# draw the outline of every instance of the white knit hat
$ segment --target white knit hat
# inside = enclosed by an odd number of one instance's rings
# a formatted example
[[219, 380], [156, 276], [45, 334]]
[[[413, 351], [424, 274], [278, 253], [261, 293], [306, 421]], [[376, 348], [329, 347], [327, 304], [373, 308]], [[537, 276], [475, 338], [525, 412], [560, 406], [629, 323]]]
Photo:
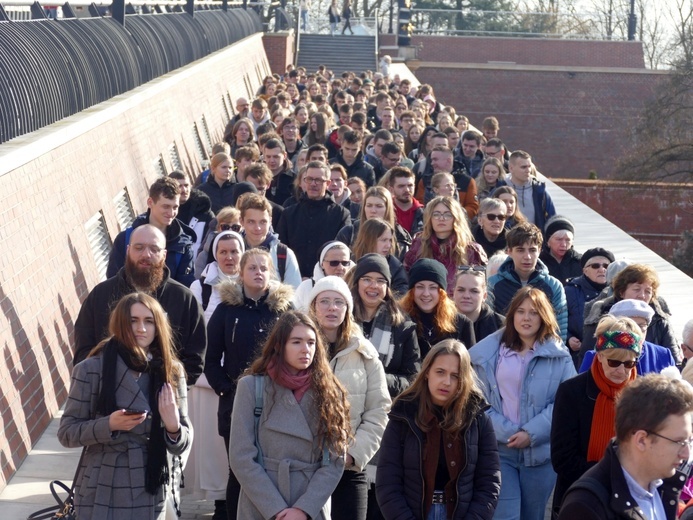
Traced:
[[327, 276], [317, 281], [310, 292], [309, 301], [309, 306], [320, 293], [327, 291], [334, 291], [340, 294], [345, 300], [347, 304], [347, 309], [350, 314], [353, 310], [353, 298], [348, 286], [344, 280], [336, 276]]
[[646, 303], [640, 300], [630, 299], [624, 299], [613, 305], [609, 311], [609, 314], [619, 317], [626, 317], [630, 318], [635, 317], [641, 317], [646, 319], [649, 326], [654, 315], [654, 310]]

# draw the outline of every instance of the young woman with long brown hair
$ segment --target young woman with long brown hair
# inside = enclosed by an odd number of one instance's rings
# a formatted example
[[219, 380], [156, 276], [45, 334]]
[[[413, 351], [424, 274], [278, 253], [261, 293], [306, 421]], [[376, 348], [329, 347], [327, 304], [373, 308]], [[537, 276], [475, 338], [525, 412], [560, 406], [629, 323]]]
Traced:
[[177, 508], [177, 478], [181, 464], [173, 461], [188, 448], [192, 434], [187, 417], [187, 395], [184, 369], [175, 356], [173, 333], [164, 310], [154, 298], [143, 293], [132, 293], [122, 298], [111, 313], [109, 325], [110, 336], [97, 345], [85, 360], [75, 366], [68, 400], [58, 433], [59, 440], [66, 447], [86, 447], [75, 489], [75, 505], [81, 519], [128, 519], [137, 518], [163, 520], [166, 515], [166, 499], [172, 493]]
[[492, 519], [497, 501], [501, 483], [498, 450], [492, 422], [485, 412], [487, 405], [470, 364], [469, 354], [462, 343], [448, 338], [433, 347], [424, 360], [422, 369], [413, 384], [395, 400], [381, 445], [376, 482], [376, 492], [381, 511], [385, 520], [397, 520], [402, 518], [431, 519], [462, 519], [469, 518]]
[[[329, 508], [325, 506], [343, 474], [345, 455], [350, 437], [349, 406], [344, 388], [332, 372], [322, 340], [315, 324], [307, 315], [297, 311], [288, 311], [278, 320], [258, 357], [238, 382], [231, 421], [229, 458], [231, 467], [241, 483], [237, 517], [245, 520], [273, 518], [287, 520], [330, 519]], [[262, 402], [260, 415], [256, 423], [255, 415], [258, 404], [258, 388], [262, 389]]]

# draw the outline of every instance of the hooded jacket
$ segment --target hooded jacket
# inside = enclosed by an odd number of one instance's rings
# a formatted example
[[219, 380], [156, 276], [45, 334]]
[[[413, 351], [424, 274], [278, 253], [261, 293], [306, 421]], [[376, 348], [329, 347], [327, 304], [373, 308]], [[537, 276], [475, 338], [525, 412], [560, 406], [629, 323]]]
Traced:
[[318, 260], [320, 248], [327, 242], [333, 240], [341, 228], [347, 225], [350, 221], [349, 211], [334, 202], [332, 194], [328, 191], [322, 199], [317, 200], [309, 199], [306, 195], [302, 195], [298, 203], [285, 209], [280, 219], [277, 231], [281, 242], [285, 244], [293, 250], [298, 260], [300, 272], [303, 277], [307, 277], [311, 275], [313, 267]]
[[[393, 406], [380, 449], [376, 482], [376, 494], [383, 516], [388, 519], [425, 520], [427, 507], [424, 496], [425, 483], [423, 477], [425, 434], [416, 423], [417, 403], [409, 400], [397, 400]], [[492, 424], [484, 410], [489, 407], [482, 401], [475, 399], [468, 404], [468, 413], [473, 417], [461, 435], [461, 451], [464, 455], [465, 465], [454, 483], [457, 499], [453, 505], [448, 504], [448, 517], [455, 520], [470, 519], [492, 519], [499, 496], [501, 480], [499, 456]]]
[[[160, 303], [167, 315], [172, 327], [178, 356], [186, 371], [188, 386], [193, 386], [203, 370], [207, 338], [202, 309], [190, 289], [170, 278], [169, 268], [164, 268], [165, 272], [163, 280], [152, 296]], [[124, 267], [116, 275], [96, 285], [86, 298], [81, 308], [75, 324], [75, 352], [73, 361], [75, 365], [86, 358], [91, 349], [107, 336], [110, 314], [112, 310], [122, 297], [137, 290], [128, 282]]]
[[[548, 270], [541, 260], [537, 260], [535, 271], [530, 275], [527, 285], [541, 289], [548, 297], [554, 310], [563, 341], [567, 341], [568, 314], [567, 305], [564, 289], [560, 281], [549, 275]], [[493, 307], [496, 312], [506, 315], [513, 297], [523, 284], [514, 268], [513, 258], [508, 258], [501, 266], [497, 274], [491, 277], [488, 282], [488, 290], [493, 296]]]
[[520, 425], [514, 424], [503, 415], [502, 401], [496, 378], [496, 372], [502, 336], [505, 329], [501, 329], [480, 342], [469, 351], [472, 365], [482, 385], [483, 392], [491, 407], [488, 414], [492, 421], [498, 443], [506, 444], [509, 438], [520, 429], [525, 430], [530, 438], [530, 446], [523, 449], [524, 466], [537, 466], [550, 462], [550, 435], [555, 396], [559, 385], [564, 381], [577, 375], [568, 351], [558, 340], [552, 339], [536, 344], [534, 354], [527, 365], [519, 398], [520, 406]]
[[[196, 233], [187, 225], [175, 218], [166, 230], [166, 264], [173, 279], [188, 287], [194, 282], [194, 266], [193, 247], [197, 239]], [[150, 210], [137, 217], [129, 229], [121, 232], [116, 236], [109, 258], [106, 274], [107, 278], [115, 276], [120, 269], [124, 267], [129, 236], [133, 230], [142, 225], [149, 224]]]
[[330, 164], [339, 164], [343, 166], [347, 173], [347, 177], [357, 177], [364, 181], [368, 189], [376, 184], [376, 177], [374, 167], [365, 160], [363, 152], [359, 152], [351, 165], [347, 165], [341, 153], [340, 153], [334, 158], [330, 160]]
[[211, 209], [211, 201], [205, 193], [197, 189], [191, 189], [189, 197], [187, 201], [180, 205], [177, 217], [177, 219], [192, 228], [196, 235], [196, 239], [193, 248], [193, 258], [196, 258], [198, 252], [210, 221], [214, 218], [214, 214]]
[[241, 374], [252, 362], [264, 343], [276, 321], [283, 312], [292, 309], [291, 300], [294, 292], [290, 286], [271, 281], [268, 294], [255, 301], [245, 296], [241, 284], [233, 282], [224, 282], [219, 289], [221, 300], [208, 322], [208, 348], [205, 360], [205, 374], [211, 387], [219, 396], [218, 423], [219, 435], [228, 436], [230, 429], [230, 421], [237, 380]]
[[[518, 201], [523, 201], [522, 190], [532, 189], [532, 198], [535, 214], [535, 219], [534, 223], [540, 230], [544, 230], [546, 222], [549, 218], [555, 215], [556, 211], [550, 195], [546, 192], [546, 184], [537, 180], [536, 178], [531, 178], [531, 182], [529, 186], [516, 188], [511, 182], [507, 184], [516, 189], [518, 193]], [[506, 220], [506, 226], [511, 224]], [[522, 210], [521, 205], [519, 210]]]

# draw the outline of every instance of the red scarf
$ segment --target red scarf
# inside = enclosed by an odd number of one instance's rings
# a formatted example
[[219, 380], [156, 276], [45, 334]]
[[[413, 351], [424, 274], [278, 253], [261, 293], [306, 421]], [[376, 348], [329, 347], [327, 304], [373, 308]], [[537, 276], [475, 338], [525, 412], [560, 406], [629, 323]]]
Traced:
[[267, 373], [274, 382], [293, 391], [296, 400], [300, 403], [304, 395], [311, 385], [312, 370], [308, 369], [300, 371], [295, 375], [290, 373], [283, 363], [280, 369], [277, 368], [276, 364], [272, 359], [267, 368]]
[[615, 434], [615, 399], [618, 394], [627, 384], [635, 379], [637, 375], [637, 369], [631, 370], [629, 378], [621, 384], [615, 383], [605, 376], [598, 354], [594, 358], [590, 370], [595, 382], [600, 391], [597, 397], [593, 413], [587, 456], [587, 462], [596, 462], [600, 461], [610, 440]]

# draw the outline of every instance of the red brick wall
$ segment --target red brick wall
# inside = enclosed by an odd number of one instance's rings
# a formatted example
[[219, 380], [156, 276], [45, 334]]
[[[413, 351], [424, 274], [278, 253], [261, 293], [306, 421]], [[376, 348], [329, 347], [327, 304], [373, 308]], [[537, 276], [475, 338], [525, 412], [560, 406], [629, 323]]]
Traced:
[[293, 30], [287, 32], [271, 33], [265, 33], [263, 36], [263, 42], [272, 73], [284, 74], [287, 64], [294, 64], [294, 56], [295, 34]]
[[[513, 63], [525, 65], [645, 68], [642, 42], [539, 39], [531, 38], [468, 37], [430, 36], [414, 36], [411, 43], [415, 46], [421, 46], [418, 56], [422, 61], [430, 61], [458, 63], [483, 63], [494, 62]], [[394, 38], [388, 34], [380, 44], [393, 46]]]
[[612, 176], [615, 158], [620, 156], [629, 140], [629, 131], [637, 122], [643, 108], [664, 76], [658, 72], [629, 73], [616, 70], [612, 72], [548, 70], [518, 67], [476, 68], [472, 65], [461, 68], [445, 68], [429, 66], [424, 61], [415, 74], [422, 83], [431, 83], [439, 101], [456, 107], [458, 114], [465, 114], [479, 129], [484, 118], [494, 114], [502, 127], [499, 135], [511, 149], [522, 149], [532, 154], [539, 169], [549, 177], [587, 178], [590, 170], [595, 170], [601, 179]]
[[136, 212], [146, 209], [146, 187], [157, 178], [154, 163], [162, 153], [168, 170], [172, 169], [168, 148], [175, 141], [186, 170], [193, 176], [201, 170], [192, 127], [205, 116], [213, 141], [220, 139], [227, 119], [224, 103], [254, 93], [269, 70], [261, 35], [254, 35], [222, 51], [107, 103], [0, 146], [0, 324], [0, 336], [3, 340], [3, 355], [0, 367], [0, 491], [66, 398], [72, 362], [73, 328], [82, 300], [99, 279], [84, 227], [86, 220], [102, 210], [112, 240], [120, 230], [115, 215], [114, 196], [126, 186]]
[[662, 183], [654, 185], [650, 183], [636, 183], [612, 181], [581, 181], [570, 179], [553, 179], [559, 186], [596, 211], [638, 240], [665, 258], [670, 259], [674, 250], [680, 244], [680, 236], [684, 231], [693, 229], [693, 184]]

